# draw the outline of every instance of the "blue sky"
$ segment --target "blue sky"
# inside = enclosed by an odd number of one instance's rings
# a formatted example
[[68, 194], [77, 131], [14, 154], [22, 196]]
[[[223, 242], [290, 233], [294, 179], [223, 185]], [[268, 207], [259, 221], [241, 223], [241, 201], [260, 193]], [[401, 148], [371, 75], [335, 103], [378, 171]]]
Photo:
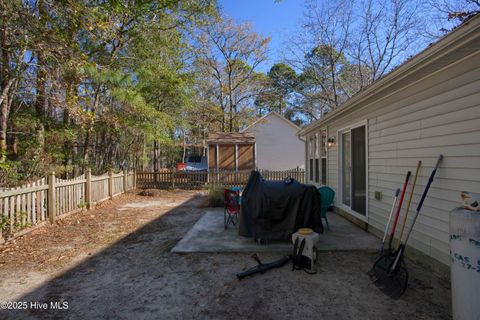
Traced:
[[273, 0], [219, 0], [218, 2], [224, 13], [239, 22], [251, 22], [255, 31], [263, 35], [271, 37], [271, 42], [269, 48], [269, 54], [270, 60], [265, 63], [260, 70], [263, 71], [268, 71], [270, 66], [281, 59], [281, 51], [283, 42], [294, 32], [303, 14], [304, 1], [300, 0], [284, 0], [278, 3]]
[[[258, 71], [267, 72], [273, 64], [282, 60], [282, 50], [285, 46], [284, 44], [295, 36], [295, 32], [300, 30], [299, 25], [303, 17], [306, 1], [302, 0], [282, 0], [277, 2], [274, 0], [217, 0], [221, 10], [226, 15], [232, 18], [238, 22], [249, 22], [253, 25], [253, 29], [261, 35], [271, 37], [271, 41], [269, 47], [269, 60], [259, 67]], [[446, 14], [432, 11], [434, 7], [424, 4], [419, 7], [420, 17], [424, 29], [428, 29], [432, 33], [438, 33], [442, 26], [448, 29], [452, 28], [455, 23], [448, 22], [446, 18]], [[431, 42], [436, 41], [434, 39], [421, 36], [416, 44], [411, 46], [409, 54], [414, 54]], [[449, 0], [453, 4], [463, 3], [464, 0]], [[393, 64], [400, 64], [403, 58]], [[417, 2], [422, 4], [421, 0]]]

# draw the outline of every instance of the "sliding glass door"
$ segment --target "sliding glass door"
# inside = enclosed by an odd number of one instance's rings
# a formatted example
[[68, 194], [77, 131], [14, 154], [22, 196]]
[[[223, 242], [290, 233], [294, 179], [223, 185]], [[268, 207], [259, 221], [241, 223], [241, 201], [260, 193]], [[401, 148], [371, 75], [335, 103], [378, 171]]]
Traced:
[[342, 175], [342, 203], [350, 207], [351, 201], [351, 168], [351, 135], [349, 130], [348, 132], [342, 133], [342, 166], [343, 170]]
[[366, 177], [366, 127], [362, 125], [341, 132], [341, 178], [342, 202], [345, 206], [349, 207], [354, 211], [362, 215], [366, 215], [367, 180]]
[[351, 187], [352, 201], [351, 207], [354, 211], [363, 215], [366, 215], [366, 165], [366, 142], [365, 125], [351, 130], [351, 143], [352, 165], [351, 175], [352, 179]]

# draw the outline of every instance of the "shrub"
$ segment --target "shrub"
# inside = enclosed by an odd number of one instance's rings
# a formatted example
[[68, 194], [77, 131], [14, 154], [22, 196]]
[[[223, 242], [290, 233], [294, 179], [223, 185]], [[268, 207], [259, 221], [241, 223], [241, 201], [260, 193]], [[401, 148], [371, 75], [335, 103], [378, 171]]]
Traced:
[[0, 216], [0, 231], [4, 232], [8, 231], [9, 225], [10, 227], [10, 220], [7, 216], [1, 215]]
[[221, 186], [210, 186], [208, 190], [208, 202], [210, 207], [223, 207], [224, 205], [224, 194], [223, 196], [224, 188]]

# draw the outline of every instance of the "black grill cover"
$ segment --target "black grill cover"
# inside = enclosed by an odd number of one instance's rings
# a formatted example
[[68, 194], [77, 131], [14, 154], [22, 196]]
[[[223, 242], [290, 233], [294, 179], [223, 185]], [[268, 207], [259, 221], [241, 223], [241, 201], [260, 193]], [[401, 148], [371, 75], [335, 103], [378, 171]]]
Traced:
[[286, 181], [265, 181], [258, 171], [252, 171], [246, 186], [243, 192], [241, 203], [242, 207], [239, 226], [239, 235], [249, 237], [253, 237], [268, 240], [288, 240], [291, 234], [301, 228], [310, 228], [319, 233], [323, 233], [323, 228], [320, 216], [320, 207], [318, 191], [314, 186], [302, 184], [292, 179], [290, 183], [286, 183]]

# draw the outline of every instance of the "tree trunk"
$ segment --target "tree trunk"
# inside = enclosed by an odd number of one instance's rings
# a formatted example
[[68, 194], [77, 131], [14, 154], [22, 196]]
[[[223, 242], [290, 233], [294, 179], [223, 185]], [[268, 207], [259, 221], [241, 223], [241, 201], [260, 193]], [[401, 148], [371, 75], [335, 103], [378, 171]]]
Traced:
[[7, 139], [7, 127], [9, 111], [8, 95], [10, 87], [13, 83], [13, 78], [9, 76], [9, 63], [7, 39], [9, 38], [6, 13], [6, 6], [4, 1], [0, 0], [0, 29], [2, 33], [0, 37], [2, 50], [1, 51], [2, 67], [0, 76], [3, 81], [1, 82], [0, 103], [0, 162], [4, 162], [6, 160], [7, 144], [6, 137]]
[[[73, 105], [76, 100], [76, 93], [75, 86], [73, 82], [68, 82], [66, 85], [66, 98], [65, 96], [66, 106], [63, 112], [63, 126], [68, 127], [70, 123], [70, 116], [69, 112]], [[71, 141], [64, 141], [63, 153], [64, 157], [63, 164], [65, 166], [73, 165], [72, 143]], [[65, 170], [64, 178], [68, 180], [68, 172], [69, 171]]]
[[186, 153], [186, 135], [184, 129], [183, 132], [183, 150], [182, 163], [185, 163]]
[[154, 140], [153, 160], [153, 170], [156, 172], [158, 172], [160, 168], [159, 165], [160, 158], [159, 155], [159, 142], [156, 140]]
[[73, 147], [72, 148], [72, 161], [74, 165], [73, 172], [73, 177], [77, 177], [80, 173], [81, 172], [80, 168], [76, 162], [76, 161], [78, 157], [78, 148], [77, 143], [74, 143]]
[[[84, 144], [84, 156], [83, 154], [84, 165], [88, 165], [90, 146], [90, 131], [94, 128], [88, 127], [86, 131], [85, 139]], [[102, 86], [98, 85], [95, 91], [95, 96], [94, 103], [91, 110], [94, 115], [98, 107], [100, 98], [100, 93], [101, 87]], [[89, 125], [93, 127], [93, 122]]]
[[7, 135], [7, 138], [8, 158], [14, 161], [18, 160], [18, 138], [16, 134]]
[[37, 53], [38, 63], [37, 69], [36, 90], [37, 92], [35, 104], [35, 109], [37, 117], [43, 122], [46, 114], [45, 102], [46, 100], [46, 85], [45, 87], [46, 80], [46, 76], [47, 76], [45, 68], [45, 62], [43, 54], [40, 52]]
[[6, 160], [7, 146], [7, 137], [8, 121], [10, 110], [10, 102], [9, 100], [10, 90], [14, 82], [13, 77], [7, 81], [4, 81], [5, 85], [2, 87], [2, 91], [0, 97], [0, 162], [4, 162]]
[[44, 124], [40, 124], [37, 130], [37, 134], [36, 132], [38, 144], [36, 153], [38, 158], [40, 159], [41, 155], [42, 154], [44, 149], [45, 137], [44, 138], [45, 133], [45, 129], [43, 125]]
[[4, 162], [6, 160], [7, 144], [6, 137], [7, 139], [7, 127], [9, 111], [8, 105], [8, 99], [4, 98], [0, 106], [0, 162]]
[[334, 59], [332, 58], [330, 58], [330, 68], [332, 80], [332, 84], [334, 99], [334, 104], [335, 104], [334, 108], [337, 108], [338, 106], [338, 100], [336, 84], [335, 70], [335, 66], [336, 62], [332, 60]]
[[45, 68], [45, 60], [43, 55], [40, 51], [37, 53], [38, 61], [37, 71], [36, 88], [37, 94], [35, 104], [35, 111], [37, 116], [40, 121], [39, 127], [37, 131], [37, 142], [38, 144], [37, 149], [37, 153], [39, 156], [43, 153], [44, 141], [44, 123], [46, 122], [47, 110], [46, 103], [47, 99], [46, 84], [46, 80], [47, 74]]

